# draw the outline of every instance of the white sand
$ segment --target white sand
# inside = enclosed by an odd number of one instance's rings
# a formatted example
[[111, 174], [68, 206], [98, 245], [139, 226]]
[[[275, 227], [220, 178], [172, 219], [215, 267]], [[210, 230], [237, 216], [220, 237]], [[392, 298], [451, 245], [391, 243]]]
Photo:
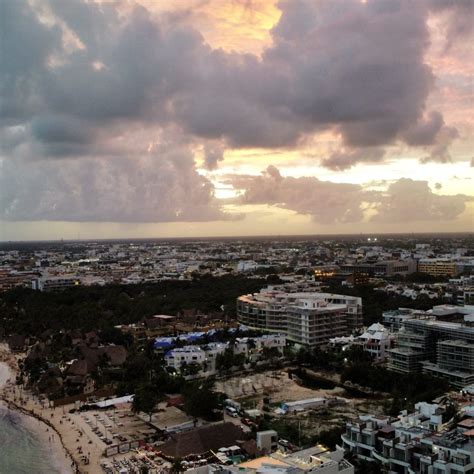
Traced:
[[2, 362], [0, 362], [0, 389], [11, 379], [13, 375], [9, 367], [6, 363]]

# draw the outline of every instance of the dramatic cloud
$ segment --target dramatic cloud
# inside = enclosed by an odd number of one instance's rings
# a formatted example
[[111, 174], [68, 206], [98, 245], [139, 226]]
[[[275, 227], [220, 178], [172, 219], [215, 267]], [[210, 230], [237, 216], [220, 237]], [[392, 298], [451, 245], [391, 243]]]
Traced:
[[23, 160], [5, 160], [0, 163], [0, 200], [2, 204], [0, 219], [17, 221], [22, 220], [102, 221], [131, 222], [196, 221], [231, 219], [237, 217], [220, 211], [213, 193], [213, 187], [208, 180], [196, 173], [193, 167], [192, 155], [183, 151], [165, 153], [161, 150], [160, 156], [149, 156], [138, 158], [117, 157], [113, 159], [87, 158], [80, 160], [64, 159], [61, 166], [50, 160], [30, 162]]
[[363, 222], [366, 210], [370, 210], [370, 220], [374, 222], [386, 222], [390, 223], [416, 221], [440, 221], [456, 219], [465, 209], [465, 203], [474, 200], [469, 196], [461, 195], [449, 196], [434, 194], [426, 181], [416, 181], [409, 179], [401, 179], [389, 185], [386, 192], [368, 191], [359, 185], [328, 182], [313, 178], [304, 178], [283, 177], [277, 168], [270, 166], [260, 176], [234, 177], [229, 180], [235, 187], [243, 191], [242, 202], [246, 204], [267, 204], [295, 211], [300, 214], [311, 215], [314, 221], [322, 224]]
[[461, 195], [449, 196], [434, 194], [429, 187], [427, 181], [415, 181], [411, 179], [401, 179], [389, 186], [387, 193], [383, 195], [376, 207], [378, 213], [371, 219], [376, 222], [393, 222], [447, 220], [452, 220], [459, 216], [465, 209], [465, 202], [472, 201], [472, 197]]
[[431, 112], [427, 118], [421, 121], [415, 126], [407, 131], [404, 138], [409, 145], [420, 146], [425, 146], [432, 145], [444, 124], [443, 116], [438, 112]]
[[407, 144], [415, 146], [421, 146], [429, 148], [431, 154], [423, 159], [424, 162], [431, 161], [436, 161], [444, 163], [450, 161], [449, 147], [454, 139], [458, 138], [459, 134], [456, 128], [446, 126], [442, 115], [438, 112], [431, 112], [428, 117], [421, 121], [411, 129], [406, 132], [404, 137]]
[[361, 186], [350, 184], [341, 184], [322, 181], [316, 178], [302, 177], [304, 178], [282, 177], [278, 169], [270, 165], [260, 176], [252, 177], [233, 177], [230, 182], [237, 188], [245, 190], [241, 201], [246, 204], [268, 204], [287, 209], [291, 209], [301, 214], [309, 214], [316, 222], [328, 224], [340, 222], [345, 223], [361, 221], [363, 217], [362, 204], [364, 194]]
[[[384, 145], [404, 136], [413, 127], [420, 127], [426, 100], [433, 84], [433, 75], [422, 59], [429, 41], [426, 23], [428, 11], [423, 4], [382, 0], [364, 2], [339, 0], [329, 2], [295, 1], [281, 3], [282, 16], [272, 32], [273, 44], [264, 51], [261, 58], [251, 54], [240, 54], [214, 50], [204, 42], [202, 35], [185, 24], [165, 24], [171, 16], [163, 16], [160, 21], [142, 7], [136, 7], [122, 16], [112, 4], [49, 0], [50, 15], [58, 21], [53, 27], [43, 24], [22, 0], [7, 3], [4, 12], [7, 42], [5, 56], [12, 57], [17, 44], [32, 52], [3, 62], [3, 82], [13, 94], [11, 104], [5, 104], [11, 118], [18, 117], [23, 110], [9, 110], [16, 107], [33, 114], [68, 115], [91, 122], [90, 127], [120, 119], [153, 121], [160, 124], [174, 122], [199, 138], [225, 139], [230, 147], [276, 147], [294, 145], [300, 137], [328, 128], [334, 128], [340, 132], [346, 145], [357, 147]], [[59, 127], [48, 130], [55, 140], [65, 130], [64, 139], [73, 138], [68, 130]], [[75, 47], [66, 47], [65, 37], [75, 37]]]
[[[426, 160], [449, 162], [452, 142], [459, 136], [456, 127], [445, 123], [442, 112], [428, 102], [436, 77], [424, 58], [430, 42], [429, 15], [443, 15], [451, 43], [470, 34], [466, 20], [471, 2], [459, 4], [440, 0], [414, 2], [383, 0], [280, 1], [281, 17], [270, 33], [269, 45], [258, 55], [213, 48], [190, 22], [168, 14], [158, 14], [132, 2], [88, 2], [81, 0], [32, 2], [24, 0], [2, 2], [2, 31], [0, 45], [0, 105], [1, 217], [5, 220], [85, 220], [126, 221], [208, 220], [229, 218], [219, 208], [211, 182], [197, 172], [193, 152], [202, 149], [205, 169], [215, 170], [229, 148], [288, 148], [316, 138], [322, 132], [331, 133], [336, 142], [322, 165], [340, 171], [359, 163], [383, 162], [386, 146], [400, 141], [428, 153]], [[330, 183], [313, 178], [283, 178], [276, 169], [269, 168], [264, 175], [253, 180], [243, 176], [246, 203], [270, 203], [310, 215], [318, 222], [360, 222], [368, 205], [396, 218], [401, 202], [392, 209], [379, 194], [376, 201], [358, 185]], [[447, 205], [452, 201], [452, 215], [458, 215], [461, 201], [433, 196], [427, 216], [448, 216]]]

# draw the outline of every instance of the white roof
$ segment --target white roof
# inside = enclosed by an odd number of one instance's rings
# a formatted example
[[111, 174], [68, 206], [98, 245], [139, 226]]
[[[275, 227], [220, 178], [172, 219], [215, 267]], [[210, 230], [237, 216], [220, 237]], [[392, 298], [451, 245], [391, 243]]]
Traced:
[[124, 396], [101, 401], [94, 404], [100, 407], [103, 408], [113, 405], [132, 402], [134, 397], [134, 395], [127, 395], [129, 396]]
[[293, 406], [309, 404], [313, 403], [322, 402], [326, 400], [325, 398], [321, 397], [314, 397], [316, 398], [311, 398], [302, 400], [287, 402], [284, 403], [284, 405], [289, 406]]

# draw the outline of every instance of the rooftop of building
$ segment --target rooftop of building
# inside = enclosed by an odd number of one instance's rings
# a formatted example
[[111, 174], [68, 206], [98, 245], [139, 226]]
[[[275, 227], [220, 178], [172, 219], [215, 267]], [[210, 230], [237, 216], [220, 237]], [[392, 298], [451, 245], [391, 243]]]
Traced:
[[447, 432], [434, 434], [428, 440], [435, 445], [450, 448], [462, 449], [469, 451], [474, 452], [474, 433], [468, 433], [474, 430], [465, 431], [458, 429], [454, 429]]
[[169, 356], [173, 354], [184, 353], [204, 353], [203, 349], [199, 346], [183, 346], [185, 347], [177, 348], [173, 349], [166, 354], [166, 356]]
[[169, 440], [160, 445], [160, 449], [164, 454], [174, 458], [178, 457], [182, 458], [191, 455], [198, 455], [211, 450], [215, 451], [223, 447], [227, 447], [235, 445], [237, 441], [245, 438], [242, 429], [230, 422], [226, 422], [202, 427], [181, 433], [173, 434]]

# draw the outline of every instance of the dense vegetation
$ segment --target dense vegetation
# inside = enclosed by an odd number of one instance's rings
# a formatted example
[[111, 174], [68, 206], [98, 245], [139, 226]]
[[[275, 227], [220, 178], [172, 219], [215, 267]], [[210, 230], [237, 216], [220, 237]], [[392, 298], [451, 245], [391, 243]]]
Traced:
[[278, 432], [280, 439], [284, 439], [296, 446], [303, 447], [308, 447], [317, 444], [321, 444], [331, 449], [335, 449], [336, 445], [341, 443], [340, 437], [345, 430], [345, 424], [341, 423], [340, 425], [329, 428], [316, 434], [312, 433], [313, 430], [306, 425], [311, 425], [311, 422], [307, 420], [304, 423], [300, 421], [282, 418], [273, 418], [270, 420], [266, 419], [261, 422], [259, 429], [263, 430], [268, 429], [276, 430]]
[[413, 408], [413, 404], [419, 401], [431, 401], [449, 390], [449, 386], [448, 381], [423, 374], [409, 375], [395, 373], [382, 367], [378, 367], [368, 363], [354, 363], [349, 365], [341, 372], [341, 382], [349, 381], [363, 387], [367, 387], [375, 391], [390, 393], [393, 397], [391, 403], [386, 406], [386, 413], [394, 416], [398, 414], [400, 410], [408, 408]]
[[328, 291], [352, 296], [357, 296], [362, 298], [363, 308], [363, 317], [365, 325], [369, 325], [375, 322], [380, 322], [384, 311], [394, 310], [402, 307], [423, 310], [431, 309], [435, 305], [446, 303], [446, 301], [441, 299], [431, 299], [425, 295], [420, 296], [416, 300], [398, 295], [389, 295], [382, 291], [376, 291], [373, 286], [369, 285], [359, 286], [355, 288], [350, 288], [346, 286], [336, 285], [332, 285]]
[[[339, 372], [345, 368], [347, 364], [345, 363], [348, 361], [353, 364], [362, 363], [371, 363], [371, 356], [360, 347], [354, 346], [345, 351], [340, 351], [322, 350], [321, 348], [317, 347], [311, 350], [304, 348], [302, 349], [296, 354], [295, 361], [299, 366], [306, 367], [310, 367], [314, 369], [335, 372]], [[305, 374], [299, 373], [295, 373], [301, 378]]]
[[6, 334], [17, 333], [31, 335], [37, 335], [46, 330], [79, 329], [84, 331], [106, 329], [116, 325], [136, 322], [154, 314], [175, 314], [181, 311], [194, 308], [205, 313], [220, 312], [223, 305], [228, 317], [235, 317], [236, 298], [240, 295], [257, 291], [266, 283], [264, 279], [251, 279], [241, 276], [225, 276], [220, 278], [204, 277], [190, 281], [165, 281], [153, 284], [127, 285], [111, 285], [103, 287], [77, 287], [58, 292], [42, 292], [25, 289], [16, 289], [0, 294], [0, 304], [1, 324]]
[[355, 347], [345, 351], [324, 351], [317, 348], [311, 351], [307, 350], [302, 350], [297, 353], [295, 361], [301, 368], [292, 372], [301, 379], [304, 385], [313, 388], [327, 388], [322, 386], [325, 382], [306, 374], [304, 367], [337, 373], [341, 374], [341, 383], [350, 382], [373, 391], [388, 393], [392, 396], [392, 400], [386, 407], [386, 412], [391, 415], [396, 415], [402, 409], [411, 408], [414, 403], [422, 400], [430, 401], [444, 393], [449, 389], [449, 384], [444, 380], [423, 374], [411, 375], [400, 374], [390, 371], [383, 367], [374, 365], [369, 355], [360, 348]]

